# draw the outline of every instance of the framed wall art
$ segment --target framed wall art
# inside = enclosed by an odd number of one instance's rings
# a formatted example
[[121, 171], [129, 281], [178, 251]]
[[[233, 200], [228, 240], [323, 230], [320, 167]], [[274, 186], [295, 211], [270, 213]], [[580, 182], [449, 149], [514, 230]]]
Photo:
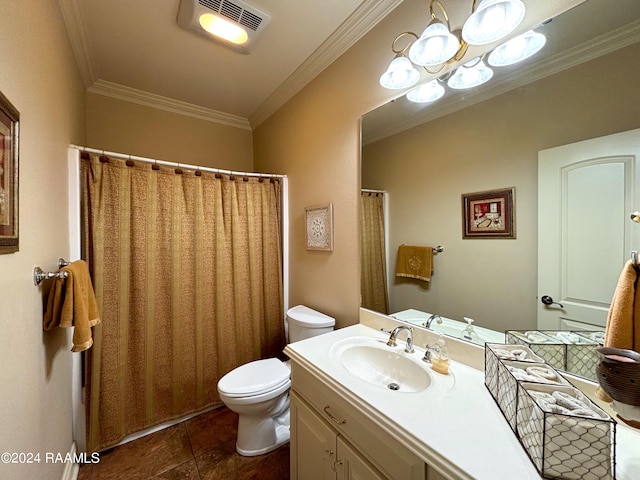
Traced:
[[510, 188], [462, 194], [462, 201], [463, 239], [480, 238], [501, 238], [516, 239], [515, 224], [515, 187]]
[[332, 202], [324, 205], [314, 206], [305, 208], [306, 222], [306, 246], [307, 250], [333, 251], [333, 207]]
[[0, 92], [0, 254], [12, 253], [17, 252], [19, 248], [18, 225], [18, 184], [19, 144], [19, 113], [4, 95]]

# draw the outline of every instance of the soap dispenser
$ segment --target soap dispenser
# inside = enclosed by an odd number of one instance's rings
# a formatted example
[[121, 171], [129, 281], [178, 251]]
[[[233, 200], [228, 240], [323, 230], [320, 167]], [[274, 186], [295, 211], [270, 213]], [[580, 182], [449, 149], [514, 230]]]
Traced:
[[432, 369], [442, 374], [449, 374], [449, 365], [450, 361], [446, 344], [443, 335], [439, 333], [431, 358]]
[[482, 344], [479, 336], [474, 329], [473, 325], [474, 319], [467, 317], [463, 317], [466, 322], [467, 322], [467, 326], [461, 331], [461, 337], [465, 340], [480, 344]]

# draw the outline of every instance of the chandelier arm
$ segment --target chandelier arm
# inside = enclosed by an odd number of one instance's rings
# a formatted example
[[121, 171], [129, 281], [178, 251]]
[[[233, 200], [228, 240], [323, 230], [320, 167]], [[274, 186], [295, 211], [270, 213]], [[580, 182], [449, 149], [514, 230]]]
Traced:
[[477, 57], [475, 63], [472, 65], [465, 65], [469, 68], [472, 68], [479, 64], [482, 60], [483, 61], [487, 54], [486, 52], [481, 55]]
[[405, 54], [408, 48], [412, 45], [413, 41], [408, 43], [408, 44], [401, 49], [397, 49], [396, 44], [401, 38], [407, 35], [414, 36], [417, 40], [419, 37], [416, 33], [408, 31], [400, 33], [393, 41], [392, 44], [392, 49], [393, 53], [397, 54]]
[[430, 8], [430, 12], [432, 19], [435, 19], [439, 18], [435, 15], [434, 11], [433, 6], [435, 3], [439, 8], [443, 15], [446, 22], [447, 27], [450, 32], [451, 30], [450, 23], [448, 15], [445, 8], [439, 0], [431, 0], [429, 10]]
[[443, 62], [445, 63], [440, 64], [439, 68], [438, 68], [435, 70], [430, 70], [425, 66], [423, 66], [424, 69], [427, 73], [432, 74], [437, 74], [441, 72], [445, 67], [447, 64], [447, 62]]
[[449, 62], [454, 61], [458, 61], [462, 59], [467, 52], [469, 46], [470, 45], [461, 38], [459, 40], [459, 46], [458, 50], [454, 56], [449, 60]]

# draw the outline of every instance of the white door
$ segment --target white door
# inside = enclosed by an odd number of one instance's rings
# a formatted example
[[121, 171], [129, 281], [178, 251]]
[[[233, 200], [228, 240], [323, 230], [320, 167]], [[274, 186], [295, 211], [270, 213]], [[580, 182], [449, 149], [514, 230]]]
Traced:
[[[638, 129], [540, 151], [538, 160], [538, 330], [568, 330], [604, 329], [611, 299], [622, 267], [630, 257], [632, 249], [640, 249], [640, 226], [630, 220], [630, 213], [640, 208], [640, 129]], [[549, 305], [542, 303], [543, 298], [555, 302]]]

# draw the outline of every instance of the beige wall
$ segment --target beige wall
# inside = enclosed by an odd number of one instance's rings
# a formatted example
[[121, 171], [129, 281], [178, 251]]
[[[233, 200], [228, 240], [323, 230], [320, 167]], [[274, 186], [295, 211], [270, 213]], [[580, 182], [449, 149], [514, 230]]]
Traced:
[[69, 143], [84, 143], [84, 93], [57, 2], [49, 0], [30, 0], [26, 2], [3, 1], [0, 5], [0, 89], [21, 113], [19, 192], [20, 249], [18, 253], [0, 256], [0, 452], [33, 452], [42, 454], [40, 465], [0, 464], [0, 479], [61, 479], [64, 464], [45, 463], [44, 452], [67, 453], [71, 445], [71, 346], [63, 329], [50, 333], [42, 332], [43, 290], [33, 285], [32, 270], [37, 264], [45, 269], [55, 269], [58, 257], [68, 257], [69, 251], [67, 211], [67, 150]]
[[[473, 317], [479, 325], [499, 330], [535, 328], [537, 301], [537, 154], [539, 150], [640, 127], [640, 117], [637, 113], [640, 97], [637, 86], [640, 82], [640, 44], [614, 53], [386, 139], [367, 145], [363, 151], [363, 188], [385, 189], [389, 194], [390, 247], [392, 268], [395, 268], [395, 253], [400, 244], [445, 245], [445, 251], [437, 255], [431, 285], [413, 281], [393, 280], [390, 285], [391, 312], [414, 308], [462, 320], [463, 316]], [[516, 186], [516, 208], [517, 240], [495, 240], [461, 239], [461, 193]]]
[[[339, 327], [357, 322], [360, 302], [359, 230], [358, 217], [360, 178], [360, 116], [399, 94], [384, 89], [378, 85], [378, 79], [392, 58], [390, 47], [392, 41], [399, 32], [410, 30], [419, 31], [424, 28], [425, 18], [424, 5], [420, 2], [404, 2], [386, 18], [277, 112], [254, 131], [254, 161], [257, 170], [285, 173], [290, 177], [291, 271], [290, 305], [302, 303], [335, 316]], [[304, 207], [329, 201], [333, 202], [335, 211], [335, 247], [333, 253], [306, 251], [304, 247]], [[557, 2], [557, 13], [583, 0]]]
[[253, 171], [252, 131], [250, 131], [125, 101], [97, 94], [87, 93], [87, 147], [156, 159], [209, 167], [241, 171]]
[[[378, 86], [379, 75], [389, 61], [389, 42], [402, 27], [404, 19], [396, 9], [386, 20], [299, 93], [282, 108], [254, 131], [254, 160], [257, 171], [273, 171], [287, 174], [289, 178], [290, 252], [290, 305], [304, 304], [335, 317], [338, 328], [357, 322], [360, 299], [358, 220], [360, 169], [359, 119], [362, 114], [383, 103], [390, 94]], [[305, 244], [304, 207], [332, 202], [334, 206], [334, 252], [306, 251]], [[370, 48], [384, 54], [373, 59], [368, 53]]]

